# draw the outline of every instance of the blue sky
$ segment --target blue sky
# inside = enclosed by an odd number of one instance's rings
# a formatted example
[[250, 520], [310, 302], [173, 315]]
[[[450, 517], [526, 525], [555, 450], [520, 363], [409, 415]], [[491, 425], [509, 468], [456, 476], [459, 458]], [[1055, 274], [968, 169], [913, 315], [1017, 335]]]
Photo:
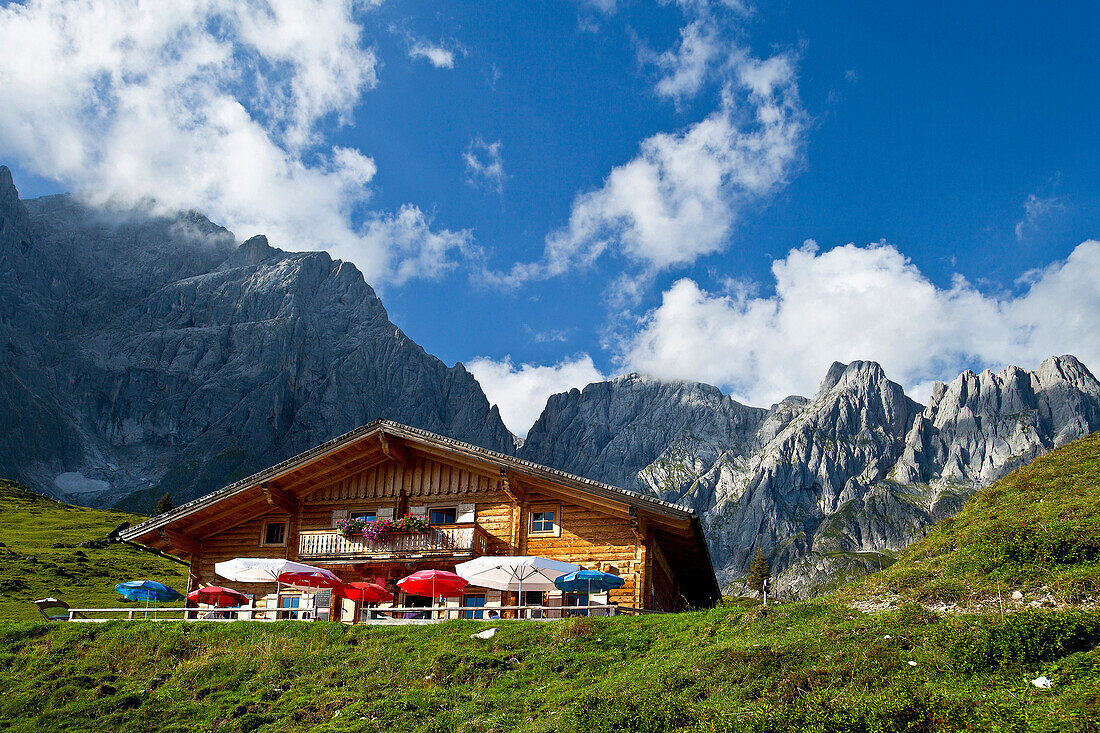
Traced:
[[[549, 393], [631, 370], [711, 382], [755, 405], [814, 390], [831, 360], [877, 359], [919, 399], [934, 379], [951, 379], [961, 368], [1033, 367], [1051, 353], [1075, 353], [1095, 369], [1099, 363], [1100, 238], [1100, 61], [1093, 49], [1100, 22], [1096, 3], [893, 4], [613, 0], [543, 3], [314, 2], [301, 16], [280, 2], [184, 4], [135, 25], [125, 2], [73, 3], [43, 0], [0, 8], [0, 44], [14, 49], [0, 71], [0, 152], [26, 197], [68, 189], [121, 199], [153, 195], [170, 205], [200, 208], [243, 238], [262, 231], [284, 249], [325, 248], [360, 265], [402, 330], [446, 363], [467, 362], [515, 432], [525, 433]], [[102, 26], [112, 28], [101, 43], [85, 40]], [[646, 223], [664, 205], [672, 215]]]

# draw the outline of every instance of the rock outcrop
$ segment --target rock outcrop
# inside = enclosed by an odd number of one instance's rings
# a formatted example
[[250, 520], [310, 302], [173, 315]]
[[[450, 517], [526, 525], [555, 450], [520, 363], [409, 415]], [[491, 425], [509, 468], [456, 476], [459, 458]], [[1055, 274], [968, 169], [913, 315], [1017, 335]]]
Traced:
[[765, 411], [738, 404], [711, 386], [683, 382], [667, 383], [634, 375], [552, 397], [519, 453], [523, 457], [679, 502], [701, 512], [719, 577], [734, 589], [757, 552], [765, 553], [777, 573], [776, 590], [807, 597], [834, 583], [892, 563], [892, 552], [922, 537], [930, 523], [956, 512], [967, 496], [1048, 450], [1100, 429], [1100, 382], [1073, 356], [1047, 358], [1033, 373], [1012, 366], [998, 374], [965, 372], [950, 384], [937, 384], [926, 407], [914, 401], [873, 362], [834, 363], [813, 400], [793, 396]]
[[459, 364], [450, 368], [424, 351], [390, 321], [381, 302], [353, 264], [332, 260], [325, 252], [283, 252], [258, 235], [238, 246], [232, 234], [193, 211], [167, 216], [149, 210], [93, 211], [68, 195], [20, 202], [6, 168], [0, 168], [0, 418], [7, 427], [0, 438], [0, 474], [79, 503], [147, 508], [167, 489], [178, 504], [382, 416], [507, 453], [514, 452], [513, 438], [473, 377]]

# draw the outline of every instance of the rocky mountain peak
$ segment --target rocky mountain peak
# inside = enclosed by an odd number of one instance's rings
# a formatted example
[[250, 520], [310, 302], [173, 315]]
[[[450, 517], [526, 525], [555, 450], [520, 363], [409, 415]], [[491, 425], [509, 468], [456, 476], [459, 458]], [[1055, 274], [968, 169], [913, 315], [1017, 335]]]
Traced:
[[839, 362], [833, 362], [821, 383], [818, 392], [819, 396], [837, 389], [846, 390], [857, 389], [855, 390], [874, 388], [888, 382], [886, 375], [880, 364], [874, 361], [857, 360], [846, 364]]
[[[471, 375], [463, 368], [448, 368], [400, 332], [358, 269], [323, 252], [283, 252], [261, 235], [237, 245], [234, 235], [196, 212], [165, 213], [151, 208], [101, 209], [66, 194], [22, 202], [15, 196], [1, 211], [26, 210], [28, 231], [13, 241], [7, 212], [0, 258], [0, 353], [16, 355], [6, 364], [19, 379], [0, 381], [0, 422], [27, 425], [22, 431], [0, 431], [0, 474], [81, 503], [147, 508], [166, 490], [179, 502], [211, 490], [382, 416], [507, 453], [515, 452], [513, 439]], [[36, 258], [5, 257], [22, 242], [34, 242]], [[12, 262], [21, 268], [16, 276], [5, 275]]]
[[1040, 384], [1051, 384], [1060, 381], [1070, 383], [1083, 390], [1092, 394], [1096, 394], [1100, 384], [1088, 368], [1073, 355], [1051, 356], [1041, 363], [1035, 373], [1036, 377]]
[[268, 238], [261, 234], [250, 238], [240, 245], [233, 258], [237, 263], [251, 265], [258, 264], [283, 252], [269, 245]]
[[827, 371], [825, 376], [819, 386], [818, 394], [822, 394], [831, 390], [837, 385], [848, 366], [849, 365], [838, 361], [834, 361]]

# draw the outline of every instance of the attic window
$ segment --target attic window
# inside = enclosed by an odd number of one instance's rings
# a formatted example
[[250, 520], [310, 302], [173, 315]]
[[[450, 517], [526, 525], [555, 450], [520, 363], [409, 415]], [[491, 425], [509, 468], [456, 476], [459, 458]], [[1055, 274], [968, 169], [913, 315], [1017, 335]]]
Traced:
[[533, 507], [530, 516], [529, 535], [560, 536], [560, 506], [554, 505], [546, 505]]
[[267, 521], [264, 525], [261, 545], [266, 546], [285, 546], [286, 542], [286, 521]]

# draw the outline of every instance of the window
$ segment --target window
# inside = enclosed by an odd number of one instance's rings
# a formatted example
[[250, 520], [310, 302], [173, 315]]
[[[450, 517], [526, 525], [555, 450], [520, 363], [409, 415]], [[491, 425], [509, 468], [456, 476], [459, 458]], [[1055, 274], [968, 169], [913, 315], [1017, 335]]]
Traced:
[[357, 511], [353, 510], [349, 513], [356, 518], [359, 518], [368, 522], [373, 522], [377, 520], [377, 514], [376, 510], [361, 510]]
[[554, 529], [554, 524], [555, 512], [551, 511], [541, 511], [532, 513], [532, 521], [531, 532], [552, 532]]
[[556, 505], [549, 506], [533, 507], [530, 516], [529, 534], [560, 536], [560, 507]]
[[[468, 594], [463, 597], [462, 604], [463, 608], [483, 608], [486, 604], [486, 596], [483, 594]], [[481, 609], [474, 611], [463, 611], [463, 618], [468, 619], [482, 619], [484, 613]]]
[[[589, 605], [589, 596], [584, 593], [567, 593], [565, 599], [567, 607], [585, 607]], [[586, 616], [590, 614], [586, 607], [579, 610], [566, 612], [570, 616]]]
[[[281, 608], [290, 609], [298, 609], [300, 606], [300, 598], [296, 596], [292, 597], [285, 597], [281, 599], [282, 603]], [[299, 618], [299, 611], [290, 611], [283, 614], [279, 614], [279, 619], [295, 619]]]
[[267, 521], [264, 526], [261, 544], [267, 546], [284, 546], [286, 543], [286, 521]]
[[[544, 591], [524, 591], [521, 605], [528, 606], [546, 606], [546, 601]], [[541, 609], [535, 609], [526, 612], [529, 618], [544, 618], [544, 611]]]
[[454, 524], [457, 520], [457, 507], [448, 507], [446, 508], [434, 508], [430, 509], [429, 518], [430, 523], [434, 525], [445, 524]]

